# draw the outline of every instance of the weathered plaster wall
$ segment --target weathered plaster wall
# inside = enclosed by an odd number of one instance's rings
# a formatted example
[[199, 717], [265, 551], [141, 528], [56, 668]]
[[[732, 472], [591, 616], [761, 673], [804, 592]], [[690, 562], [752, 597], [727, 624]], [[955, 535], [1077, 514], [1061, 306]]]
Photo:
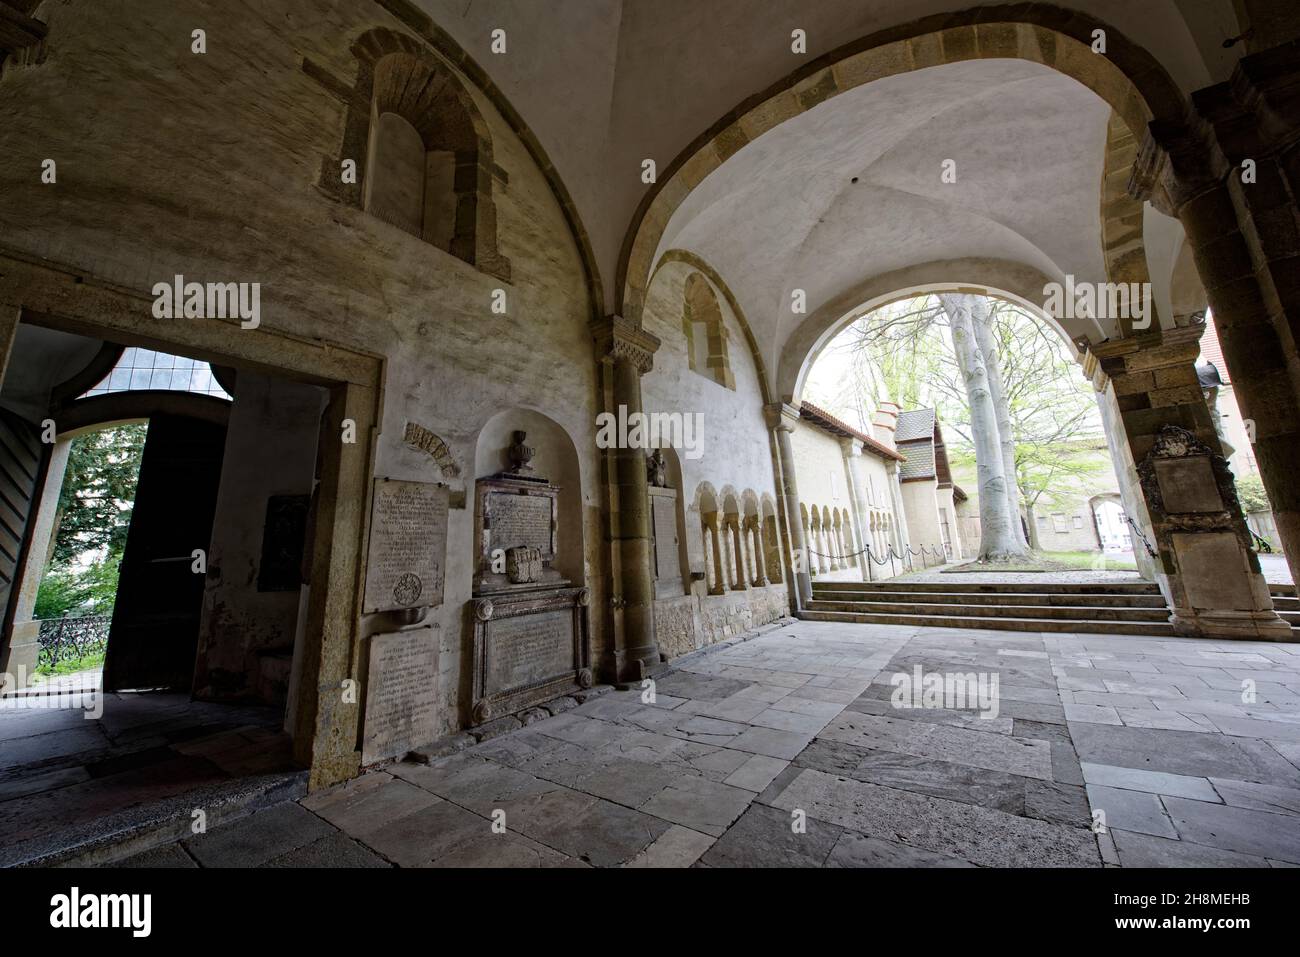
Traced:
[[[430, 481], [448, 479], [425, 452], [401, 444], [407, 421], [417, 422], [444, 439], [461, 473], [452, 485], [471, 479], [477, 433], [494, 413], [526, 401], [572, 435], [586, 477], [598, 475], [594, 442], [595, 368], [587, 326], [590, 310], [577, 249], [544, 177], [486, 98], [470, 89], [492, 135], [494, 162], [509, 178], [493, 182], [500, 252], [512, 261], [512, 281], [504, 283], [378, 219], [330, 198], [318, 188], [322, 158], [338, 154], [343, 132], [344, 105], [301, 69], [307, 57], [350, 86], [357, 66], [348, 46], [368, 28], [402, 29], [378, 4], [293, 0], [218, 5], [180, 0], [126, 21], [119, 5], [78, 2], [42, 6], [50, 32], [44, 63], [7, 69], [0, 81], [0, 238], [0, 243], [142, 292], [178, 273], [192, 280], [261, 282], [262, 327], [384, 355], [387, 359], [382, 432], [378, 437], [376, 475]], [[471, 578], [472, 513], [452, 509], [444, 603], [430, 618], [442, 628], [444, 665], [459, 667]], [[439, 701], [440, 731], [452, 730], [463, 721], [456, 699]], [[191, 54], [191, 30], [208, 29], [208, 53]], [[593, 608], [604, 602], [603, 570], [592, 567]], [[595, 508], [584, 514], [586, 541], [601, 540]], [[41, 160], [57, 161], [57, 184], [40, 183]], [[505, 315], [491, 312], [492, 293], [500, 287], [508, 294]], [[601, 616], [593, 616], [593, 652], [598, 658], [603, 639]], [[158, 336], [165, 341], [168, 321], [159, 319]]]
[[642, 380], [643, 405], [647, 412], [703, 413], [702, 454], [694, 459], [685, 451], [679, 452], [684, 490], [689, 499], [704, 480], [719, 488], [728, 483], [739, 490], [751, 489], [760, 495], [775, 492], [772, 462], [758, 374], [740, 326], [721, 291], [714, 288], [729, 336], [729, 355], [736, 388], [730, 389], [689, 368], [687, 342], [682, 326], [686, 279], [694, 270], [681, 262], [666, 262], [654, 275], [644, 316], [645, 328], [662, 340], [651, 371]]
[[195, 694], [212, 699], [255, 697], [278, 702], [287, 693], [288, 675], [298, 616], [299, 591], [261, 591], [259, 587], [268, 498], [275, 495], [310, 495], [314, 482], [318, 431], [308, 427], [312, 420], [318, 421], [327, 399], [324, 389], [241, 371], [237, 376], [236, 394], [231, 410], [211, 541], [207, 556], [207, 574], [196, 664]]
[[801, 420], [791, 438], [795, 459], [796, 475], [801, 503], [811, 509], [814, 505], [820, 509], [824, 506], [834, 510], [852, 508], [849, 493], [849, 477], [839, 438]]
[[[706, 542], [702, 525], [701, 501], [704, 488], [711, 489], [720, 511], [730, 495], [743, 517], [745, 499], [775, 498], [774, 476], [759, 376], [739, 322], [722, 291], [709, 282], [718, 301], [728, 335], [729, 362], [735, 381], [734, 391], [689, 368], [688, 344], [682, 323], [687, 278], [696, 271], [682, 262], [668, 261], [656, 271], [643, 319], [647, 329], [661, 340], [652, 371], [642, 379], [644, 411], [703, 415], [702, 437], [697, 457], [688, 449], [678, 449], [669, 472], [680, 473], [678, 504], [685, 533], [689, 571], [704, 573]], [[789, 614], [788, 592], [784, 584], [709, 595], [707, 581], [695, 580], [686, 596], [655, 601], [656, 634], [661, 653], [672, 657], [741, 633]], [[729, 539], [724, 544], [724, 556], [730, 556]]]
[[[937, 480], [928, 479], [900, 483], [904, 508], [907, 518], [911, 547], [919, 552], [923, 546], [928, 549], [941, 549], [942, 542], [937, 505]], [[927, 561], [931, 560], [927, 554]]]

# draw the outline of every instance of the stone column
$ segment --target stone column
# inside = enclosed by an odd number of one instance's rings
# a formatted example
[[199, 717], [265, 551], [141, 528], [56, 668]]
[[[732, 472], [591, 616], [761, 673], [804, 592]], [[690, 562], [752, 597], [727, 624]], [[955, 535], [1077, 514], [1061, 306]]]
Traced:
[[743, 537], [741, 532], [739, 516], [734, 514], [727, 517], [727, 525], [732, 556], [731, 569], [734, 590], [745, 590], [748, 586], [747, 579]]
[[801, 511], [796, 479], [791, 436], [799, 415], [798, 409], [785, 403], [775, 403], [764, 408], [768, 427], [775, 433], [779, 458], [781, 480], [780, 499], [787, 517], [786, 527], [789, 531], [791, 563], [787, 576], [792, 588], [791, 596], [795, 599], [793, 611], [806, 608], [811, 598], [810, 558], [801, 519]]
[[[849, 494], [851, 505], [851, 514], [857, 530], [856, 538], [859, 551], [871, 542], [869, 506], [865, 492], [867, 485], [862, 451], [859, 443], [851, 438], [841, 439], [841, 447], [849, 477]], [[868, 570], [866, 564], [871, 557], [864, 553], [858, 556], [857, 563], [864, 581], [868, 579]]]
[[[638, 681], [660, 662], [654, 627], [653, 590], [653, 555], [645, 449], [639, 448], [604, 449], [605, 476], [610, 492], [609, 534], [611, 549], [611, 615], [605, 668], [615, 682]], [[650, 371], [659, 340], [636, 324], [615, 315], [594, 326], [593, 333], [601, 366], [605, 410], [617, 419], [642, 414], [641, 376]]]
[[769, 583], [767, 573], [766, 550], [762, 535], [762, 523], [759, 516], [751, 516], [746, 519], [746, 523], [752, 542], [751, 550], [754, 556], [754, 576], [751, 583], [754, 587], [766, 587]]
[[705, 535], [707, 589], [709, 594], [722, 594], [726, 591], [723, 560], [719, 536], [718, 513], [712, 512], [702, 518]]
[[1295, 579], [1300, 580], [1300, 291], [1299, 167], [1294, 150], [1300, 131], [1300, 40], [1243, 57], [1230, 80], [1195, 93], [1187, 125], [1152, 124], [1130, 182], [1130, 192], [1181, 219], [1214, 316], [1222, 349], [1276, 521], [1279, 536]]
[[1135, 463], [1155, 538], [1160, 585], [1173, 611], [1171, 621], [1179, 635], [1291, 641], [1291, 626], [1276, 615], [1245, 525], [1232, 480], [1194, 368], [1203, 326], [1190, 326], [1112, 340], [1089, 347], [1099, 367], [1093, 376], [1104, 375], [1114, 389], [1125, 438]]

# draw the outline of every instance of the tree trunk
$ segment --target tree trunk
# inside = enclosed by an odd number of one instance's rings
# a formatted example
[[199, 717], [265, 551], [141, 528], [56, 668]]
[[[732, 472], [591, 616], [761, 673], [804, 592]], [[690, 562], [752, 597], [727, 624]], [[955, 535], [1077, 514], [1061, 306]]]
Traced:
[[971, 318], [977, 344], [984, 360], [990, 393], [998, 428], [1008, 504], [1015, 537], [1022, 550], [1029, 548], [1020, 520], [1021, 506], [1015, 455], [1016, 445], [1008, 401], [1004, 390], [996, 339], [993, 328], [991, 311], [987, 297], [971, 296]]
[[1004, 562], [1028, 558], [1027, 548], [1021, 544], [1022, 533], [1013, 525], [1018, 518], [1011, 515], [996, 414], [989, 388], [987, 368], [973, 328], [972, 306], [976, 296], [946, 293], [938, 295], [948, 317], [957, 363], [965, 384], [971, 419], [972, 438], [975, 446], [981, 522], [981, 539], [977, 562]]
[[1026, 499], [1025, 509], [1026, 509], [1027, 524], [1029, 531], [1029, 544], [1032, 549], [1036, 550], [1041, 550], [1041, 546], [1039, 541], [1035, 514], [1033, 505]]

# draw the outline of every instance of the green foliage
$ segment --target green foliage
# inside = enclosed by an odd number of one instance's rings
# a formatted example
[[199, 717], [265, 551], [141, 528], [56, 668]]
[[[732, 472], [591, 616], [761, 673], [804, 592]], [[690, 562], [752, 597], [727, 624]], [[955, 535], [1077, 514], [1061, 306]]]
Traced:
[[35, 670], [36, 674], [47, 676], [68, 674], [102, 667], [106, 656], [105, 651], [98, 651], [83, 657], [61, 658], [56, 665], [40, 664]]
[[51, 563], [55, 567], [66, 566], [86, 552], [105, 550], [111, 555], [120, 555], [124, 547], [147, 428], [146, 424], [130, 424], [87, 433], [73, 440], [60, 497], [57, 527]]
[[42, 579], [35, 602], [34, 616], [38, 619], [60, 618], [66, 615], [111, 615], [117, 589], [120, 559], [120, 553], [111, 553], [107, 558], [79, 570], [65, 566], [52, 568]]
[[[1010, 302], [992, 299], [993, 331], [998, 344], [998, 361], [1016, 443], [1016, 477], [1025, 505], [1031, 508], [1095, 485], [1111, 467], [1095, 396], [1062, 339], [1044, 323]], [[837, 347], [852, 354], [852, 372], [834, 384], [839, 392], [828, 400], [832, 412], [843, 410], [846, 421], [853, 421], [848, 409], [875, 408], [881, 399], [893, 399], [907, 409], [931, 407], [937, 409], [954, 472], [969, 473], [972, 480], [962, 486], [974, 498], [979, 492], [973, 479], [975, 460], [966, 388], [958, 371], [944, 312], [934, 296], [924, 296], [879, 308], [854, 322], [837, 341]]]
[[1235, 484], [1237, 492], [1243, 511], [1247, 513], [1271, 510], [1271, 506], [1260, 477], [1252, 472], [1244, 476], [1235, 478]]

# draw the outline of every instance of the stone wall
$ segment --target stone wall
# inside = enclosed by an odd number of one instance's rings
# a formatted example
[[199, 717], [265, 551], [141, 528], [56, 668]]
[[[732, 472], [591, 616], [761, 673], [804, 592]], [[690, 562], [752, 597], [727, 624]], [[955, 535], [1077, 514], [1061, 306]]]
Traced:
[[655, 601], [656, 634], [661, 653], [670, 659], [708, 646], [789, 616], [789, 592], [785, 585], [773, 584], [765, 587], [729, 592], [723, 595], [702, 595], [695, 593], [679, 598]]
[[[588, 322], [592, 312], [579, 251], [551, 188], [520, 140], [479, 91], [465, 84], [492, 137], [493, 187], [499, 253], [511, 262], [510, 281], [493, 276], [321, 190], [322, 163], [343, 149], [345, 105], [302, 67], [308, 59], [346, 89], [355, 79], [358, 63], [349, 46], [375, 27], [405, 31], [380, 5], [284, 0], [214, 6], [193, 0], [177, 0], [125, 25], [119, 7], [88, 2], [44, 5], [49, 35], [42, 63], [9, 67], [0, 80], [0, 193], [0, 235], [5, 246], [141, 293], [179, 273], [194, 281], [261, 282], [262, 327], [384, 356], [387, 360], [381, 433], [376, 438], [376, 476], [448, 483], [461, 492], [472, 473], [478, 432], [498, 410], [526, 405], [550, 417], [570, 435], [586, 476], [598, 475], [595, 441], [596, 379]], [[469, 508], [451, 509], [444, 604], [430, 616], [443, 635], [442, 663], [453, 674], [467, 667], [473, 519]], [[607, 593], [597, 482], [582, 490], [584, 529], [593, 608], [604, 607]], [[444, 463], [402, 440], [408, 423], [417, 423], [446, 443]], [[461, 726], [467, 705], [447, 688], [438, 702], [439, 732]], [[191, 30], [208, 29], [207, 53], [191, 53]], [[602, 615], [591, 615], [595, 659], [604, 642]], [[58, 162], [57, 185], [40, 183], [44, 158]], [[493, 292], [505, 292], [506, 313], [492, 312]], [[157, 336], [165, 344], [168, 321], [159, 319]]]

